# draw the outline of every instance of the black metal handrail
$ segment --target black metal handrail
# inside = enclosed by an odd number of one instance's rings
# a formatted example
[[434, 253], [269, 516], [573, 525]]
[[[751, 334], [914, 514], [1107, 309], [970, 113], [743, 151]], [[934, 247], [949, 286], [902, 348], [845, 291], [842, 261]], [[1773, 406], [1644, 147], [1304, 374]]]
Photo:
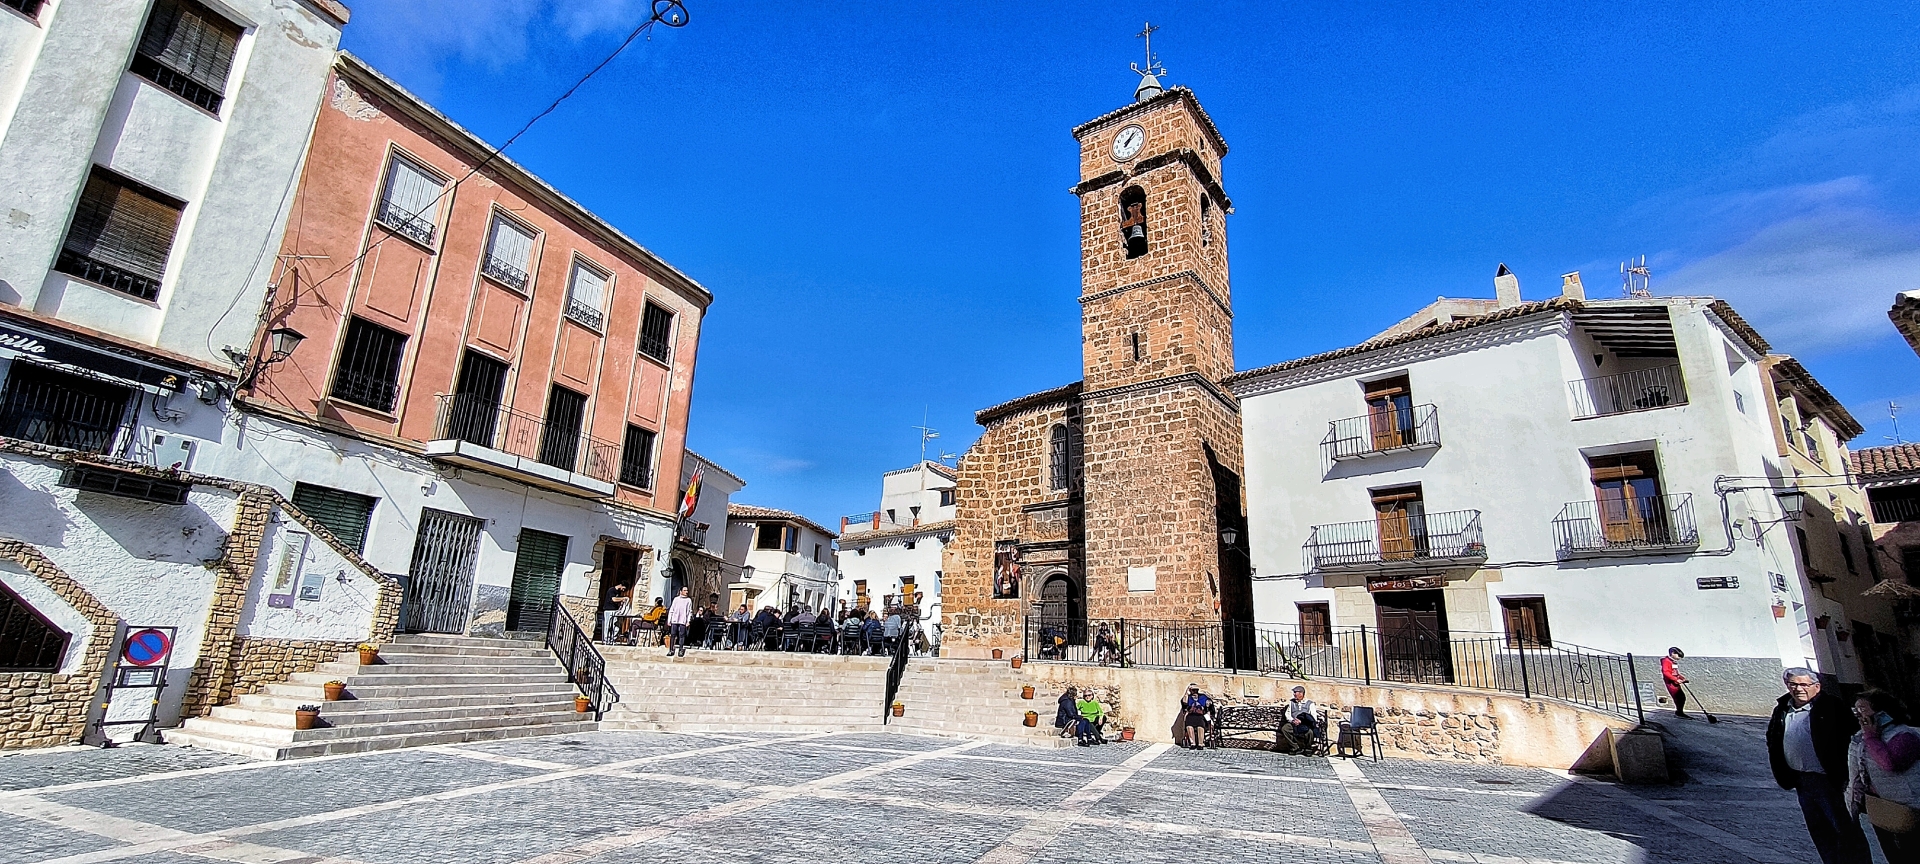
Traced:
[[604, 658], [593, 645], [589, 636], [565, 609], [557, 596], [553, 604], [546, 644], [566, 668], [569, 680], [576, 685], [587, 699], [595, 720], [601, 719], [608, 701], [608, 694], [611, 689], [606, 678]]
[[1314, 526], [1303, 548], [1305, 565], [1310, 571], [1331, 566], [1377, 564], [1485, 557], [1486, 551], [1478, 509], [1436, 512], [1400, 512], [1381, 515], [1374, 519]]
[[1689, 493], [1568, 502], [1552, 522], [1560, 555], [1594, 551], [1611, 551], [1695, 546], [1699, 541]]
[[1569, 383], [1574, 405], [1574, 418], [1578, 419], [1688, 404], [1688, 395], [1680, 365], [1671, 365], [1573, 381]]
[[548, 423], [541, 417], [516, 411], [491, 400], [469, 394], [442, 394], [438, 398], [435, 432], [435, 440], [462, 440], [612, 483], [619, 468], [619, 445]]
[[1519, 694], [1525, 698], [1549, 698], [1636, 719], [1644, 719], [1633, 655], [1611, 653], [1565, 643], [1538, 643], [1515, 635], [1476, 633], [1383, 633], [1374, 627], [1320, 628], [1244, 623], [1115, 619], [1070, 622], [1030, 616], [1023, 621], [1023, 655], [1031, 661], [1209, 670], [1280, 675], [1303, 680], [1326, 679], [1359, 682], [1370, 686], [1377, 682], [1418, 683]]
[[917, 622], [906, 622], [903, 616], [903, 627], [894, 647], [887, 673], [882, 714], [883, 724], [890, 722], [892, 705], [897, 695], [911, 652], [911, 648], [917, 628]]
[[1365, 415], [1331, 421], [1328, 432], [1322, 443], [1324, 455], [1330, 460], [1339, 460], [1369, 457], [1399, 450], [1440, 446], [1440, 434], [1437, 409], [1432, 403], [1417, 406], [1397, 407], [1373, 411]]

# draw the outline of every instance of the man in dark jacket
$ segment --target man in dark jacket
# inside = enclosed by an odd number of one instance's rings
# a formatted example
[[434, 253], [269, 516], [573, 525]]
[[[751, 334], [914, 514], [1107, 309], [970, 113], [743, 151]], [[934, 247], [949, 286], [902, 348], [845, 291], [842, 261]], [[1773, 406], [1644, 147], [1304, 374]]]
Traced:
[[1779, 699], [1766, 731], [1771, 770], [1780, 787], [1796, 791], [1805, 822], [1823, 864], [1869, 864], [1870, 857], [1865, 837], [1857, 821], [1849, 816], [1844, 800], [1848, 776], [1847, 755], [1851, 736], [1858, 726], [1841, 697], [1823, 692], [1817, 673], [1798, 667], [1784, 670], [1783, 679], [1788, 692]]

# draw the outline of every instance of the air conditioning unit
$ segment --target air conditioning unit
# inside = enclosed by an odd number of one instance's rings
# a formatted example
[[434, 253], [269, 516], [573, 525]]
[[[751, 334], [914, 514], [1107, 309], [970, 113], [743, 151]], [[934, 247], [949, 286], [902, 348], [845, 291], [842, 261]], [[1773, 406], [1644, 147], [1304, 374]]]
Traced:
[[143, 462], [155, 468], [185, 471], [190, 470], [198, 442], [175, 433], [148, 429], [142, 449]]

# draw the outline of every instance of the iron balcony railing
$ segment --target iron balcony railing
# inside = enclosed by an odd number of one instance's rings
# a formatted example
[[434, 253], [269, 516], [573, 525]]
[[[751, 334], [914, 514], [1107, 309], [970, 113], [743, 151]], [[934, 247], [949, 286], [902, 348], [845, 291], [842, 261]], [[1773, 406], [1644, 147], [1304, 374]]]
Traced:
[[1642, 549], [1680, 548], [1696, 546], [1699, 541], [1690, 494], [1672, 494], [1576, 501], [1565, 505], [1552, 523], [1560, 554], [1564, 556], [1590, 552], [1627, 551]]
[[1372, 627], [1318, 628], [1263, 624], [1123, 619], [1072, 620], [1041, 615], [1024, 619], [1023, 655], [1028, 661], [1228, 671], [1279, 675], [1298, 679], [1431, 684], [1559, 700], [1631, 718], [1644, 719], [1633, 655], [1609, 653], [1566, 643], [1540, 642], [1501, 633], [1382, 631]]
[[432, 246], [435, 226], [432, 221], [407, 212], [400, 206], [391, 201], [383, 201], [376, 217], [378, 223], [421, 244]]
[[705, 547], [707, 534], [709, 528], [708, 524], [695, 522], [689, 519], [682, 519], [679, 524], [677, 530], [677, 537], [695, 546]]
[[1687, 404], [1688, 398], [1683, 375], [1678, 365], [1639, 370], [1569, 382], [1574, 408], [1575, 420]]
[[1873, 521], [1879, 523], [1895, 523], [1909, 521], [1920, 521], [1920, 496], [1912, 496], [1904, 486], [1886, 489], [1868, 489], [1868, 497]]
[[603, 312], [593, 306], [576, 299], [569, 299], [565, 315], [569, 318], [597, 332], [603, 329], [605, 317]]
[[1428, 563], [1436, 560], [1485, 558], [1486, 551], [1478, 509], [1428, 513], [1400, 511], [1378, 515], [1376, 519], [1314, 526], [1303, 550], [1306, 567], [1310, 570], [1339, 566], [1404, 563]]
[[530, 275], [524, 270], [489, 254], [484, 261], [482, 271], [484, 275], [517, 290], [525, 291]]
[[1329, 461], [1361, 459], [1404, 450], [1436, 447], [1440, 446], [1440, 432], [1436, 405], [1424, 405], [1378, 410], [1362, 416], [1331, 421], [1329, 430], [1322, 443], [1323, 451]]
[[614, 482], [619, 466], [619, 449], [616, 444], [598, 439], [579, 431], [577, 424], [566, 426], [548, 423], [540, 417], [515, 411], [490, 400], [468, 394], [444, 394], [439, 396], [434, 439], [465, 441], [609, 483]]

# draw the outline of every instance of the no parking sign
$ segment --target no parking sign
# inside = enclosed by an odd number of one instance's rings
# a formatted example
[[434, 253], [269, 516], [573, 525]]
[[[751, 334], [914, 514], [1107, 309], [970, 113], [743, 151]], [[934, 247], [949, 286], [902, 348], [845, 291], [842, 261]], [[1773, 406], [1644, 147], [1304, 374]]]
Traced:
[[172, 646], [172, 639], [165, 631], [155, 628], [145, 628], [130, 634], [125, 641], [121, 657], [128, 663], [137, 667], [146, 667], [165, 663]]

